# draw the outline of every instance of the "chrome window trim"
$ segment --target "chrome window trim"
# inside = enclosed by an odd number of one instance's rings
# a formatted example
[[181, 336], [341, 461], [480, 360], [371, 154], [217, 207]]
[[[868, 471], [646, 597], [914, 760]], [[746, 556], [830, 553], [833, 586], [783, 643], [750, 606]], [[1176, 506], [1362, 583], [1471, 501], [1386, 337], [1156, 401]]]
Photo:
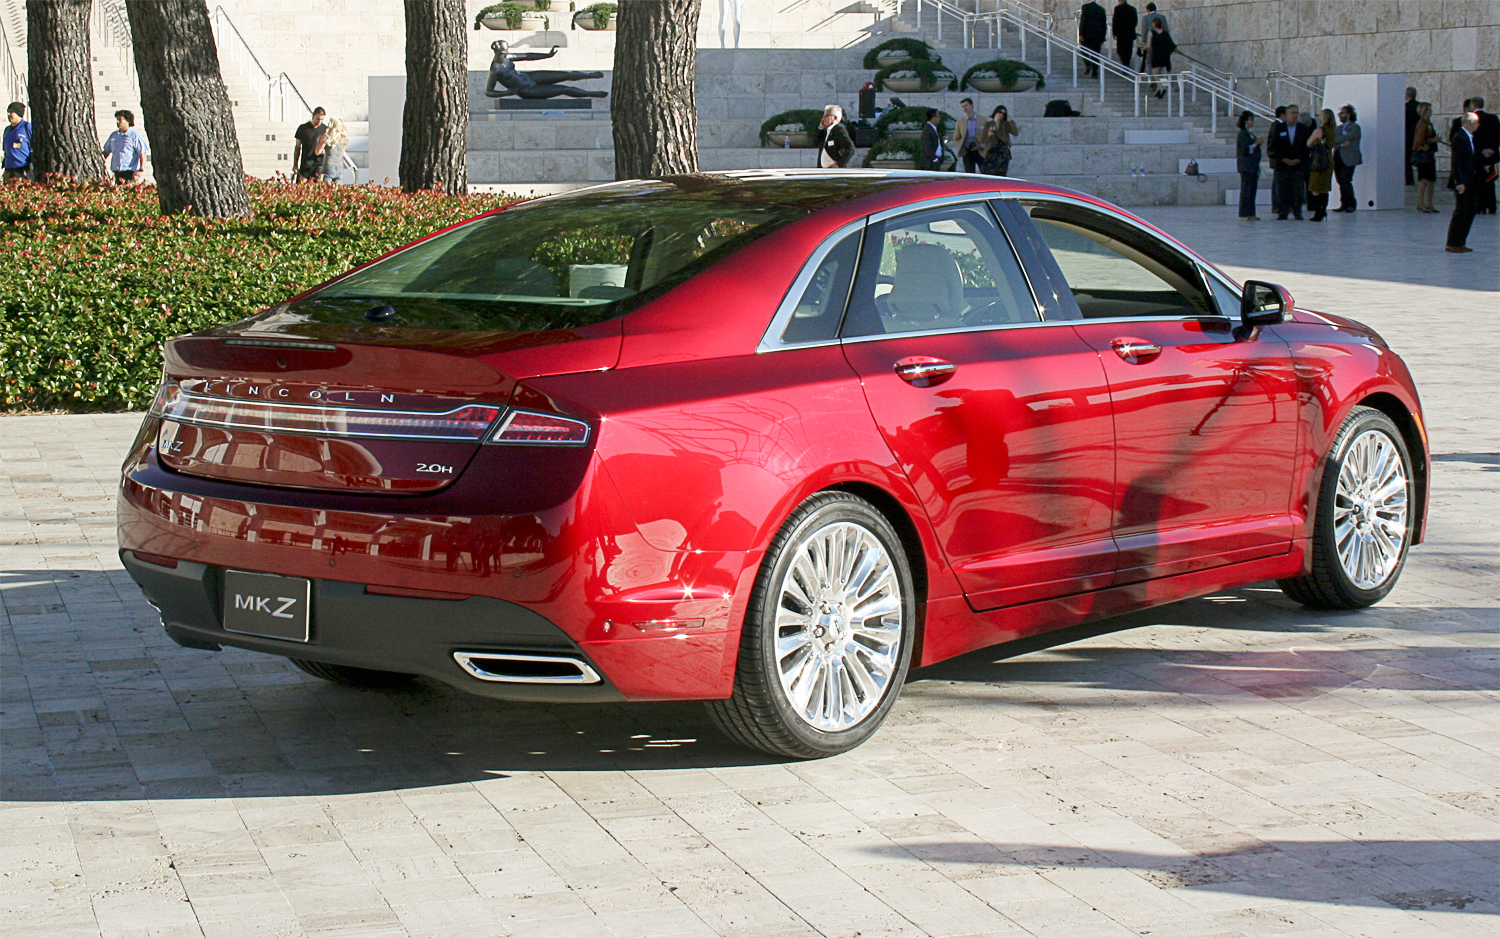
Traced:
[[837, 338], [812, 340], [797, 342], [782, 342], [780, 337], [785, 331], [805, 290], [826, 256], [848, 236], [861, 231], [867, 226], [868, 218], [861, 218], [839, 228], [822, 241], [805, 262], [785, 295], [756, 349], [756, 354], [787, 349], [818, 347], [838, 343]]

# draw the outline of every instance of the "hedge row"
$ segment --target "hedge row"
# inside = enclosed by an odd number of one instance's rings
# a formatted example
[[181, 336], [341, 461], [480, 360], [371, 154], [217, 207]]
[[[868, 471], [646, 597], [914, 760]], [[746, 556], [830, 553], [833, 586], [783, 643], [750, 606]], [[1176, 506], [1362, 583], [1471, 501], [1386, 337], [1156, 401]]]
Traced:
[[122, 410], [143, 408], [153, 396], [161, 368], [160, 347], [166, 338], [246, 317], [356, 265], [443, 226], [516, 201], [516, 196], [414, 194], [373, 186], [295, 185], [251, 180], [253, 218], [216, 220], [160, 215], [154, 188], [115, 189], [93, 184], [6, 185], [0, 188], [0, 409]]

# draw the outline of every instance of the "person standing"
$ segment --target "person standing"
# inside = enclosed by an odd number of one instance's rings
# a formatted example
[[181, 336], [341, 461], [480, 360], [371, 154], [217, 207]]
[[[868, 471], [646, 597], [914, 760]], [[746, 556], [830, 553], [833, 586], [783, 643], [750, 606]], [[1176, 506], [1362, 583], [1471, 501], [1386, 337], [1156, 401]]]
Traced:
[[1336, 136], [1334, 113], [1329, 109], [1325, 108], [1320, 111], [1318, 125], [1314, 128], [1308, 140], [1308, 208], [1312, 211], [1311, 222], [1321, 222], [1326, 218], [1334, 173], [1333, 147]]
[[1448, 231], [1445, 250], [1452, 253], [1468, 253], [1473, 251], [1465, 244], [1475, 214], [1476, 192], [1475, 184], [1479, 170], [1475, 136], [1480, 124], [1479, 116], [1471, 110], [1463, 115], [1458, 131], [1453, 135], [1451, 157], [1452, 166], [1449, 184], [1455, 194], [1455, 206]]
[[1122, 64], [1127, 68], [1131, 65], [1136, 41], [1136, 31], [1139, 19], [1137, 10], [1126, 0], [1120, 0], [1112, 12], [1111, 31], [1116, 43], [1116, 52]]
[[1285, 108], [1283, 124], [1273, 128], [1267, 143], [1267, 154], [1273, 166], [1273, 185], [1278, 195], [1277, 220], [1286, 220], [1289, 212], [1298, 220], [1302, 220], [1303, 185], [1305, 166], [1307, 162], [1310, 129], [1300, 121], [1300, 110], [1295, 104]]
[[[1269, 158], [1269, 146], [1268, 141], [1284, 128], [1286, 105], [1277, 105], [1274, 111], [1274, 117], [1270, 125], [1266, 139], [1267, 143], [1266, 150]], [[1274, 161], [1273, 164], [1273, 184], [1270, 190], [1270, 199], [1272, 212], [1275, 216], [1282, 214], [1280, 199], [1280, 192], [1274, 182]]]
[[347, 168], [344, 163], [346, 149], [350, 140], [346, 125], [341, 119], [333, 118], [328, 121], [328, 129], [324, 149], [324, 168], [323, 179], [328, 182], [341, 183]]
[[1476, 159], [1478, 170], [1475, 184], [1477, 192], [1476, 209], [1477, 214], [1496, 214], [1496, 169], [1500, 162], [1500, 116], [1486, 111], [1484, 98], [1477, 96], [1472, 99], [1472, 108], [1479, 120], [1479, 126], [1475, 136], [1477, 148]]
[[973, 173], [978, 172], [981, 159], [979, 144], [980, 122], [975, 111], [973, 99], [965, 97], [960, 101], [963, 115], [956, 125], [949, 141], [952, 150], [962, 161], [964, 172]]
[[1237, 167], [1240, 179], [1239, 216], [1241, 220], [1260, 220], [1256, 214], [1256, 204], [1262, 152], [1262, 141], [1256, 138], [1253, 131], [1255, 117], [1251, 111], [1243, 111], [1236, 122], [1239, 128], [1236, 147]]
[[1141, 60], [1139, 71], [1145, 74], [1149, 69], [1148, 41], [1154, 23], [1160, 22], [1165, 29], [1166, 21], [1165, 16], [1158, 12], [1155, 2], [1149, 2], [1146, 6], [1146, 14], [1140, 18], [1139, 23], [1140, 30], [1137, 47]]
[[1417, 211], [1425, 213], [1437, 213], [1432, 200], [1436, 176], [1437, 133], [1431, 121], [1431, 104], [1421, 101], [1416, 108], [1418, 120], [1413, 133], [1412, 146], [1408, 163], [1413, 167], [1417, 191]]
[[4, 157], [3, 162], [3, 173], [5, 181], [30, 178], [30, 167], [32, 132], [31, 124], [24, 119], [26, 106], [19, 102], [13, 102], [8, 105], [7, 112], [8, 125], [3, 132]]
[[296, 177], [298, 181], [318, 180], [324, 173], [324, 151], [328, 129], [324, 122], [326, 113], [323, 107], [316, 107], [312, 113], [311, 118], [296, 129], [293, 162], [296, 169]]
[[150, 150], [144, 137], [134, 126], [134, 115], [128, 110], [116, 111], [117, 130], [112, 133], [103, 146], [103, 153], [110, 157], [110, 169], [113, 175], [115, 185], [134, 185], [144, 167], [144, 159]]
[[819, 155], [818, 162], [819, 168], [843, 168], [847, 166], [855, 150], [852, 139], [843, 124], [844, 116], [842, 109], [839, 105], [827, 105], [819, 124], [817, 143]]
[[[1109, 20], [1105, 10], [1096, 0], [1089, 0], [1080, 9], [1078, 31], [1079, 43], [1099, 57], [1103, 46], [1109, 34]], [[1098, 76], [1099, 64], [1097, 58], [1090, 57], [1085, 59], [1086, 65], [1085, 72], [1086, 76]]]
[[1357, 200], [1353, 184], [1353, 178], [1357, 167], [1362, 164], [1362, 156], [1360, 147], [1361, 131], [1354, 106], [1346, 103], [1338, 112], [1339, 124], [1336, 131], [1334, 143], [1334, 170], [1338, 183], [1340, 198], [1340, 207], [1334, 211], [1342, 213], [1351, 213], [1357, 211]]
[[1410, 186], [1414, 184], [1414, 165], [1410, 157], [1414, 150], [1414, 141], [1415, 131], [1419, 118], [1417, 112], [1417, 91], [1415, 87], [1408, 86], [1405, 90], [1405, 151], [1408, 155], [1404, 171], [1405, 185]]
[[994, 108], [991, 117], [981, 129], [979, 139], [981, 154], [981, 173], [997, 176], [1007, 176], [1012, 158], [1012, 149], [1011, 138], [1019, 135], [1019, 128], [1015, 121], [1010, 118], [1006, 106], [1001, 105]]
[[946, 157], [942, 135], [939, 128], [939, 111], [935, 108], [929, 108], [926, 112], [921, 134], [919, 169], [936, 171], [941, 169]]

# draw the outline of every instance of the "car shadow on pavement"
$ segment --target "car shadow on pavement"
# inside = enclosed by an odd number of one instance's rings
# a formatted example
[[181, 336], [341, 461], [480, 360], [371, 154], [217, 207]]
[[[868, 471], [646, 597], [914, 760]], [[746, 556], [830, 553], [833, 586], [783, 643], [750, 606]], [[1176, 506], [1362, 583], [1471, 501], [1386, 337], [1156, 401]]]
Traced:
[[[864, 849], [886, 860], [921, 860], [957, 879], [953, 868], [981, 867], [992, 878], [991, 894], [1004, 896], [1006, 876], [1096, 870], [1095, 879], [1128, 869], [1162, 890], [1195, 893], [1214, 892], [1266, 899], [1420, 911], [1494, 914], [1500, 911], [1493, 866], [1500, 841], [1485, 839], [1455, 841], [1424, 839], [1277, 840], [1244, 838], [1244, 845], [1196, 852], [1189, 856], [1153, 854], [1123, 847], [1095, 849], [1041, 844], [927, 841], [905, 845], [879, 845]], [[1017, 890], [1033, 896], [1037, 887], [1018, 883]], [[1077, 882], [1077, 876], [1064, 873], [1065, 882]]]

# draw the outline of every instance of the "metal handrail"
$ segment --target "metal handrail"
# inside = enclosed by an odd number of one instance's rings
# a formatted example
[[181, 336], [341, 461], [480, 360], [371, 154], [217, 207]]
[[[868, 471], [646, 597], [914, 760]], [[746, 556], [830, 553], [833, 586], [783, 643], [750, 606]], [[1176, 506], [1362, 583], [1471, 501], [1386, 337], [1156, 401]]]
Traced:
[[1271, 96], [1271, 104], [1285, 103], [1282, 99], [1282, 86], [1287, 85], [1296, 93], [1306, 95], [1310, 112], [1314, 112], [1323, 106], [1324, 90], [1311, 83], [1279, 70], [1273, 70], [1266, 75], [1267, 91]]

